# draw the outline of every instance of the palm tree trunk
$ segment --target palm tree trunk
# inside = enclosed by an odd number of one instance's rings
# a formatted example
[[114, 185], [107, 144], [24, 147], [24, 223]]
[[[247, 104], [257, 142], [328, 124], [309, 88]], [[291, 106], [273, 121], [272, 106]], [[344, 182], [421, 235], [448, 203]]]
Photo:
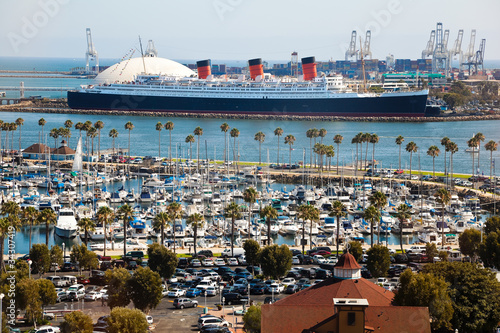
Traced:
[[367, 168], [367, 160], [368, 144], [369, 143], [367, 140], [367, 145], [365, 151], [365, 171]]
[[410, 180], [411, 182], [412, 168], [412, 152], [410, 152]]
[[171, 162], [172, 160], [171, 147], [171, 130], [169, 130], [169, 159], [170, 173], [174, 173], [173, 172], [172, 170], [173, 166]]
[[197, 222], [195, 222], [194, 225], [194, 245], [193, 243], [194, 254], [198, 253], [197, 252], [196, 249], [197, 251]]
[[[30, 221], [30, 225], [29, 238], [29, 250], [31, 250], [32, 244], [32, 231], [33, 221]], [[4, 252], [0, 252], [1, 253], [2, 253]]]
[[375, 143], [373, 143], [372, 158], [372, 174], [376, 173], [375, 172], [374, 154], [375, 150]]
[[161, 227], [161, 245], [164, 246], [164, 225], [162, 222]]
[[247, 238], [250, 239], [252, 238], [251, 233], [251, 211], [250, 204], [251, 204], [249, 201], [248, 206], [248, 211], [249, 215], [248, 220], [248, 233]]
[[88, 230], [89, 229], [85, 228], [85, 243], [87, 246], [88, 242]]
[[124, 233], [124, 255], [125, 257], [127, 252], [126, 248], [127, 246], [126, 247], [127, 239], [127, 233], [128, 221], [124, 219], [123, 223]]
[[199, 173], [199, 141], [200, 139], [198, 135], [197, 146], [197, 169]]
[[380, 244], [380, 232], [382, 224], [381, 223], [382, 219], [381, 221], [381, 216], [379, 219], [377, 231], [377, 244]]
[[313, 153], [312, 148], [312, 138], [310, 138], [310, 169], [312, 166], [312, 151]]
[[474, 178], [475, 172], [474, 172], [475, 170], [474, 165], [475, 159], [474, 154], [475, 156], [475, 147], [473, 147], [472, 158], [472, 170], [473, 184], [473, 188], [475, 188], [476, 179]]
[[161, 157], [161, 131], [157, 131], [159, 132], [159, 152], [158, 157]]
[[339, 258], [338, 256], [339, 248], [339, 241], [340, 237], [339, 239], [340, 225], [340, 217], [341, 216], [337, 215], [337, 229], [336, 246], [336, 257]]
[[[100, 159], [100, 140], [101, 130], [99, 130], [98, 133], [98, 153]], [[68, 146], [69, 144], [69, 138], [68, 140]]]
[[292, 149], [290, 144], [289, 153], [289, 159], [290, 173], [291, 171], [291, 153]]
[[370, 239], [371, 243], [370, 244], [370, 248], [374, 247], [373, 246], [373, 245], [374, 239], [373, 241], [374, 235], [373, 236], [374, 232], [374, 223], [373, 219], [371, 219], [370, 224]]
[[337, 176], [339, 173], [339, 144], [337, 144]]
[[[224, 137], [225, 137], [224, 154], [224, 163], [227, 163], [227, 132], [225, 132]], [[259, 144], [259, 157], [260, 155], [260, 142]], [[260, 161], [259, 162], [260, 164]]]
[[401, 144], [399, 144], [399, 170], [401, 170]]
[[235, 222], [233, 217], [232, 216], [231, 227], [231, 256], [234, 257], [234, 222]]
[[261, 143], [259, 139], [259, 165], [261, 165]]
[[173, 245], [174, 253], [176, 253], [176, 242], [175, 227], [175, 220], [174, 218], [173, 227], [173, 243], [174, 241]]
[[435, 157], [433, 157], [433, 177], [435, 177]]
[[49, 237], [49, 223], [47, 220], [46, 225], [46, 244], [48, 247]]
[[278, 149], [277, 162], [278, 166], [279, 164], [279, 159], [280, 161], [279, 156], [279, 148], [280, 136], [278, 136]]
[[[4, 254], [4, 249], [5, 237], [3, 233], [2, 234], [0, 237], [0, 253]], [[4, 260], [1, 260], [0, 263], [0, 270], [2, 273], [7, 271], [6, 270], [6, 269]]]
[[399, 225], [400, 229], [399, 235], [400, 240], [401, 252], [404, 253], [403, 248], [403, 223], [404, 222], [400, 221], [400, 227]]
[[[106, 222], [104, 220], [103, 224], [104, 240], [103, 256], [106, 256], [106, 252], [107, 238], [106, 226]], [[124, 240], [124, 250], [125, 248], [125, 238]]]
[[363, 154], [363, 145], [361, 141], [360, 146], [360, 152], [361, 158], [360, 169], [364, 168], [363, 167], [363, 158], [362, 160]]
[[269, 217], [267, 217], [267, 239], [268, 237], [267, 245], [270, 245], [271, 235], [271, 221]]
[[131, 155], [129, 154], [131, 153], [130, 150], [130, 132], [131, 132], [129, 129], [128, 138], [128, 151], [129, 159]]

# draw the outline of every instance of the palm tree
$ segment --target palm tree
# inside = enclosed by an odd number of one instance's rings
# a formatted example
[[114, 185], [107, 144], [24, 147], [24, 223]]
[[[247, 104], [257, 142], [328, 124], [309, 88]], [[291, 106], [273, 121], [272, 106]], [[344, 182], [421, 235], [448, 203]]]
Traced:
[[254, 140], [259, 142], [259, 166], [261, 163], [261, 145], [265, 140], [265, 134], [262, 132], [260, 131], [256, 133], [254, 137]]
[[9, 129], [11, 132], [12, 137], [11, 138], [11, 152], [13, 152], [14, 148], [13, 149], [14, 137], [14, 133], [17, 129], [18, 126], [17, 125], [15, 122], [9, 124], [10, 128]]
[[224, 123], [220, 125], [221, 132], [224, 132], [225, 143], [224, 148], [224, 161], [225, 165], [228, 161], [227, 160], [227, 132], [229, 131], [230, 127], [225, 121]]
[[310, 139], [310, 167], [312, 167], [312, 156], [313, 152], [312, 145], [312, 140], [314, 136], [314, 130], [316, 129], [308, 129], [306, 132], [306, 137]]
[[191, 135], [189, 135], [185, 138], [185, 142], [188, 143], [189, 143], [190, 147], [190, 158], [192, 161], [192, 143], [196, 142], [195, 141], [195, 140], [194, 136], [190, 134]]
[[370, 139], [370, 143], [374, 144], [373, 145], [372, 156], [372, 169], [374, 174], [375, 166], [375, 158], [374, 160], [375, 152], [375, 143], [376, 145], [379, 141], [379, 136], [376, 134], [371, 134]]
[[41, 133], [42, 140], [42, 142], [44, 137], [43, 133], [44, 127], [46, 123], [46, 120], [44, 118], [40, 118], [38, 122], [38, 125], [42, 127], [42, 135]]
[[442, 224], [441, 228], [442, 242], [442, 247], [440, 248], [444, 248], [445, 239], [444, 236], [444, 223], [445, 209], [451, 200], [451, 195], [445, 188], [441, 188], [433, 195], [436, 197], [436, 201], [440, 204], [442, 205]]
[[318, 155], [319, 155], [321, 159], [320, 162], [320, 170], [322, 173], [323, 169], [323, 155], [325, 155], [326, 154], [328, 149], [326, 145], [320, 143], [316, 143], [313, 148], [314, 152]]
[[291, 160], [291, 156], [292, 146], [296, 140], [294, 136], [290, 134], [286, 136], [284, 142], [289, 145], [289, 159], [290, 171], [291, 169], [291, 164], [292, 166]]
[[492, 155], [494, 151], [497, 151], [498, 145], [495, 141], [491, 140], [489, 142], [485, 144], [485, 149], [488, 151], [490, 151], [490, 181], [492, 181], [492, 170], [493, 162]]
[[113, 138], [112, 139], [113, 151], [113, 156], [115, 153], [115, 140], [118, 136], [118, 131], [114, 128], [112, 129], [111, 129], [109, 133], [109, 137]]
[[169, 216], [170, 220], [172, 224], [173, 241], [174, 247], [174, 253], [176, 253], [176, 246], [175, 227], [175, 223], [177, 219], [181, 219], [182, 217], [182, 206], [177, 202], [171, 202], [167, 207], [167, 213]]
[[1, 133], [3, 129], [3, 124], [4, 124], [3, 120], [0, 120], [0, 161], [2, 161], [3, 160], [2, 155], [3, 157], [2, 146], [1, 142], [2, 136], [1, 138], [2, 133]]
[[89, 132], [93, 127], [93, 125], [91, 121], [86, 121], [83, 125], [82, 130], [86, 132], [86, 139], [87, 155], [89, 151], [89, 140], [88, 140], [90, 136], [89, 137]]
[[203, 227], [204, 223], [204, 218], [201, 214], [197, 213], [196, 213], [189, 215], [186, 221], [187, 224], [192, 226], [193, 227], [194, 239], [194, 248], [193, 248], [195, 255], [197, 252], [197, 234], [198, 228], [199, 228]]
[[128, 130], [128, 154], [130, 159], [131, 154], [130, 147], [130, 138], [131, 130], [135, 129], [134, 128], [134, 126], [132, 122], [128, 121], [124, 126], [125, 130]]
[[339, 160], [340, 150], [339, 146], [342, 142], [343, 140], [343, 136], [339, 134], [336, 134], [333, 139], [335, 144], [337, 144], [337, 174], [339, 174]]
[[339, 235], [340, 231], [340, 218], [346, 215], [344, 203], [343, 205], [339, 200], [333, 202], [331, 207], [330, 209], [329, 216], [336, 217], [337, 219], [337, 228], [336, 249], [337, 257], [338, 259], [339, 247], [339, 243], [340, 239]]
[[269, 205], [261, 209], [260, 213], [260, 217], [262, 218], [266, 218], [267, 230], [267, 237], [268, 241], [267, 245], [271, 245], [271, 219], [275, 219], [278, 217], [278, 213], [276, 209]]
[[412, 154], [417, 152], [418, 150], [417, 144], [412, 141], [406, 145], [406, 151], [410, 153], [410, 179], [411, 181], [412, 169]]
[[364, 219], [370, 221], [370, 241], [371, 239], [370, 247], [373, 247], [373, 237], [375, 221], [381, 220], [380, 219], [380, 212], [377, 208], [373, 206], [369, 206], [369, 207], [365, 209], [364, 214], [363, 212]]
[[94, 155], [94, 139], [97, 135], [97, 131], [96, 128], [92, 127], [91, 127], [87, 133], [88, 136], [91, 140], [91, 154]]
[[[302, 219], [305, 223], [308, 219], [310, 222], [310, 242], [309, 240], [310, 249], [312, 249], [312, 230], [313, 222], [318, 221], [319, 221], [319, 209], [310, 204], [303, 204], [298, 207], [297, 212], [297, 218]], [[303, 231], [304, 229], [304, 224], [303, 225]]]
[[231, 202], [226, 208], [225, 211], [224, 216], [231, 219], [231, 256], [234, 257], [234, 226], [235, 220], [241, 218], [241, 214], [239, 205], [235, 202]]
[[59, 136], [60, 133], [58, 128], [54, 128], [49, 132], [49, 136], [53, 138], [54, 140], [54, 149], [58, 148], [57, 147], [57, 140]]
[[163, 124], [161, 122], [157, 122], [156, 127], [157, 132], [158, 130], [159, 136], [159, 152], [158, 157], [161, 157], [161, 132], [163, 128]]
[[357, 135], [357, 142], [359, 143], [360, 147], [360, 158], [361, 156], [360, 163], [360, 168], [362, 171], [363, 167], [363, 149], [364, 137], [364, 133], [360, 132]]
[[[172, 153], [172, 148], [171, 144], [172, 142], [171, 137], [171, 133], [174, 128], [174, 123], [171, 121], [169, 121], [164, 125], [165, 129], [169, 131], [169, 162], [173, 161], [172, 160], [172, 156], [171, 151]], [[172, 169], [172, 165], [170, 162], [169, 164]]]
[[166, 212], [160, 212], [155, 215], [155, 216], [153, 220], [153, 228], [158, 229], [160, 229], [161, 237], [161, 245], [164, 245], [164, 233], [165, 227], [167, 227], [170, 223], [171, 222], [170, 217]]
[[236, 164], [236, 154], [235, 156], [236, 148], [236, 138], [239, 137], [240, 132], [239, 131], [237, 128], [232, 128], [230, 132], [231, 139], [232, 138], [234, 138], [233, 149], [233, 160]]
[[73, 125], [73, 124], [72, 120], [69, 119], [65, 121], [64, 126], [69, 129], [71, 129]]
[[435, 175], [435, 158], [439, 156], [440, 152], [440, 150], [437, 146], [433, 145], [431, 146], [430, 146], [427, 152], [427, 155], [432, 157], [433, 159], [433, 178]]
[[[1, 208], [0, 214], [4, 216], [4, 217], [0, 219], [0, 253], [4, 254], [5, 237], [10, 236], [14, 230], [17, 231], [20, 229], [21, 224], [21, 220], [19, 219], [20, 209], [19, 205], [15, 202], [11, 201], [6, 201], [8, 202], [4, 202]], [[6, 272], [5, 265], [5, 261], [1, 260], [0, 268], [1, 272]]]
[[329, 160], [328, 163], [328, 170], [330, 173], [331, 169], [331, 160], [335, 155], [335, 151], [333, 145], [328, 145], [327, 148], [326, 156], [327, 156]]
[[[315, 145], [317, 141], [316, 140], [319, 136], [319, 130], [315, 128], [314, 128], [310, 131], [312, 131], [312, 137], [314, 140], [314, 145]], [[315, 160], [314, 164], [316, 168], [317, 165], [317, 158], [315, 155]], [[312, 165], [312, 160], [311, 163]]]
[[77, 122], [75, 125], [75, 129], [80, 131], [79, 132], [80, 137], [81, 137], [81, 133], [84, 127], [84, 124], [81, 122]]
[[4, 148], [8, 151], [8, 136], [10, 129], [10, 124], [6, 122], [5, 122], [3, 123], [2, 124], [2, 131], [5, 131], [6, 135], [6, 136], [4, 144]]
[[133, 209], [130, 205], [126, 204], [119, 207], [118, 212], [118, 216], [122, 219], [123, 223], [123, 227], [124, 247], [124, 256], [125, 256], [127, 252], [126, 248], [127, 236], [127, 229], [130, 223], [133, 219], [133, 215], [134, 213]]
[[[97, 221], [102, 224], [103, 229], [104, 233], [104, 250], [103, 255], [106, 256], [106, 251], [107, 229], [107, 224], [111, 223], [115, 217], [114, 213], [112, 209], [106, 206], [101, 206], [103, 207], [100, 207], [96, 215]], [[126, 247], [126, 239], [124, 239], [124, 251]], [[125, 223], [124, 225], [124, 229], [126, 229]]]
[[404, 137], [400, 135], [395, 139], [395, 143], [399, 146], [399, 165], [398, 170], [401, 170], [401, 148], [402, 144], [404, 141]]
[[197, 143], [197, 170], [199, 173], [199, 163], [200, 161], [199, 156], [199, 152], [200, 136], [204, 135], [203, 134], [203, 129], [199, 126], [195, 128], [194, 133], [198, 138]]
[[94, 127], [97, 131], [98, 135], [98, 155], [100, 158], [100, 147], [101, 131], [104, 127], [104, 123], [100, 120], [99, 120], [94, 123]]
[[251, 209], [253, 205], [256, 201], [258, 197], [258, 193], [254, 187], [249, 187], [244, 191], [243, 196], [244, 201], [248, 204], [248, 212], [249, 216], [248, 227], [248, 238], [251, 238], [251, 215], [252, 209]]
[[450, 152], [450, 167], [451, 183], [452, 187], [454, 187], [453, 172], [453, 156], [457, 151], [458, 153], [458, 148], [457, 144], [451, 141], [447, 144], [446, 150]]
[[94, 231], [96, 226], [95, 221], [89, 218], [86, 217], [81, 219], [77, 222], [78, 227], [82, 230], [84, 230], [85, 244], [88, 244], [88, 232], [90, 231]]
[[366, 143], [365, 155], [365, 159], [364, 168], [366, 171], [367, 167], [367, 160], [368, 144], [370, 143], [371, 135], [370, 133], [363, 133], [362, 138], [363, 143]]
[[475, 176], [474, 178], [475, 172], [474, 164], [475, 160], [475, 150], [477, 146], [481, 146], [479, 144], [479, 140], [474, 137], [473, 137], [467, 141], [467, 144], [469, 148], [472, 148], [472, 155], [471, 153], [472, 159], [472, 175], [474, 179], [473, 184], [474, 182], [474, 189], [475, 187]]
[[[3, 253], [4, 250], [5, 238], [9, 236], [12, 232], [12, 228], [7, 218], [3, 217], [5, 218], [0, 218], [0, 249]], [[3, 274], [4, 273], [6, 272], [5, 261], [1, 259], [0, 264], [0, 270]]]
[[37, 222], [39, 211], [32, 206], [28, 206], [21, 212], [21, 216], [24, 222], [25, 220], [29, 226], [29, 249], [31, 249], [32, 245], [32, 229], [33, 225]]
[[397, 212], [396, 217], [398, 218], [399, 222], [400, 234], [399, 232], [400, 244], [402, 253], [404, 253], [403, 248], [403, 223], [411, 217], [410, 207], [405, 204], [400, 204], [397, 208]]
[[284, 135], [283, 134], [283, 130], [279, 127], [274, 130], [274, 135], [278, 137], [278, 149], [277, 160], [277, 164], [278, 166], [280, 161], [279, 154], [279, 148], [280, 136]]
[[447, 137], [443, 137], [440, 142], [441, 145], [445, 148], [444, 161], [444, 171], [446, 178], [447, 176], [447, 162], [446, 151], [447, 153], [446, 147], [451, 140]]
[[319, 137], [321, 137], [320, 142], [321, 143], [323, 143], [323, 139], [327, 134], [327, 130], [323, 128], [321, 128], [318, 133]]
[[[387, 198], [382, 192], [378, 191], [372, 195], [369, 199], [371, 206], [376, 207], [379, 211], [381, 216], [381, 209], [387, 205]], [[378, 233], [377, 238], [378, 236], [378, 244], [380, 244], [380, 235], [381, 223], [379, 223], [379, 225], [377, 229]], [[386, 237], [387, 235], [387, 225], [386, 227]], [[386, 243], [387, 241], [387, 236], [386, 238]]]
[[49, 237], [49, 225], [51, 224], [55, 224], [57, 221], [57, 216], [55, 212], [52, 209], [46, 208], [38, 215], [38, 222], [41, 224], [45, 224], [46, 228], [46, 244], [48, 247]]
[[60, 127], [59, 130], [60, 134], [64, 139], [65, 137], [69, 146], [69, 140], [71, 136], [71, 130], [68, 128], [64, 127]]
[[480, 144], [485, 141], [485, 135], [480, 132], [478, 132], [474, 137], [477, 139], [478, 143], [478, 153], [477, 164], [477, 168], [480, 169]]
[[356, 144], [356, 150], [355, 167], [355, 171], [357, 174], [358, 166], [358, 161], [359, 153], [358, 155], [359, 138], [359, 134], [358, 134], [354, 136], [351, 141], [351, 144]]
[[21, 151], [21, 147], [22, 131], [22, 127], [24, 123], [24, 119], [22, 118], [17, 118], [15, 122], [19, 129], [19, 155]]

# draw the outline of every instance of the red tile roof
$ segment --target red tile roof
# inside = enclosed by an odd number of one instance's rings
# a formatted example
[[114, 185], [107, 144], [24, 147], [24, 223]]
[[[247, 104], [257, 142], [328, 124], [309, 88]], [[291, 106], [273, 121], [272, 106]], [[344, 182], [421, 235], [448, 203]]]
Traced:
[[348, 253], [344, 253], [339, 259], [339, 260], [335, 266], [336, 268], [349, 269], [361, 269], [360, 265], [357, 262], [355, 258], [352, 254]]
[[74, 155], [75, 153], [75, 151], [67, 146], [62, 146], [60, 147], [52, 150], [52, 154], [63, 155]]
[[37, 143], [30, 146], [23, 150], [23, 153], [32, 154], [46, 153], [50, 153], [51, 152], [51, 148], [43, 144], [39, 144]]
[[358, 279], [347, 279], [345, 280], [330, 278], [316, 285], [310, 287], [297, 293], [287, 297], [272, 305], [277, 306], [314, 305], [320, 305], [333, 307], [333, 298], [348, 298], [367, 299], [370, 306], [390, 306], [395, 294], [369, 281], [362, 278]]

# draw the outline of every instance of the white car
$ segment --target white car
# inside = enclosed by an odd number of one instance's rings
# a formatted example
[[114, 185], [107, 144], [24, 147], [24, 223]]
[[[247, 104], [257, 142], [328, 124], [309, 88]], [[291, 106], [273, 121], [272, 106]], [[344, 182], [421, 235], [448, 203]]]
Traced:
[[283, 292], [285, 288], [283, 284], [281, 283], [274, 283], [270, 285], [270, 290], [274, 293], [278, 293], [278, 294]]
[[176, 276], [172, 276], [167, 282], [169, 284], [175, 283], [180, 281], [178, 279]]
[[231, 266], [238, 266], [239, 264], [237, 259], [235, 258], [229, 258], [228, 261], [228, 265]]
[[180, 297], [185, 295], [185, 290], [174, 288], [168, 292], [168, 297], [177, 298], [175, 297]]
[[247, 258], [243, 255], [242, 255], [237, 258], [240, 265], [245, 265], [247, 264], [246, 259]]
[[218, 291], [216, 287], [210, 286], [205, 289], [206, 296], [216, 296], [218, 293]]
[[59, 333], [61, 328], [52, 326], [47, 325], [45, 325], [40, 327], [33, 333]]
[[95, 301], [102, 298], [102, 294], [99, 292], [92, 291], [92, 292], [87, 293], [84, 298], [85, 301]]
[[150, 325], [153, 324], [153, 317], [149, 315], [146, 315], [146, 319], [149, 325], [150, 323]]
[[225, 262], [224, 259], [220, 258], [216, 258], [214, 261], [215, 265], [218, 266], [223, 266], [227, 264]]
[[296, 280], [295, 279], [290, 277], [291, 278], [285, 278], [282, 282], [283, 285], [286, 286], [293, 284], [297, 283], [296, 282]]
[[201, 267], [201, 262], [197, 259], [193, 259], [190, 263], [191, 266], [194, 267]]
[[211, 259], [207, 259], [209, 258], [205, 259], [202, 261], [202, 265], [206, 267], [209, 266], [214, 266], [214, 261]]
[[312, 258], [313, 262], [316, 264], [324, 264], [325, 262], [325, 258], [323, 256], [319, 255], [314, 255]]
[[300, 261], [297, 256], [293, 256], [292, 259], [292, 263], [293, 265], [297, 265], [300, 264]]

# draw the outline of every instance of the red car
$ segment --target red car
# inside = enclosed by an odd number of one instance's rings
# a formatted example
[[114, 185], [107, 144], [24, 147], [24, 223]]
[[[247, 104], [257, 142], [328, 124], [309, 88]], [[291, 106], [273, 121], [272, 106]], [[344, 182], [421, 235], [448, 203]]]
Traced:
[[77, 282], [78, 284], [82, 284], [85, 285], [90, 283], [90, 280], [87, 278], [83, 276], [79, 276], [78, 278], [77, 276]]
[[311, 256], [316, 255], [322, 255], [320, 256], [330, 255], [331, 253], [331, 252], [324, 250], [318, 250], [318, 251], [311, 254]]
[[401, 169], [397, 170], [395, 170], [394, 173], [397, 174], [403, 174], [404, 171]]

